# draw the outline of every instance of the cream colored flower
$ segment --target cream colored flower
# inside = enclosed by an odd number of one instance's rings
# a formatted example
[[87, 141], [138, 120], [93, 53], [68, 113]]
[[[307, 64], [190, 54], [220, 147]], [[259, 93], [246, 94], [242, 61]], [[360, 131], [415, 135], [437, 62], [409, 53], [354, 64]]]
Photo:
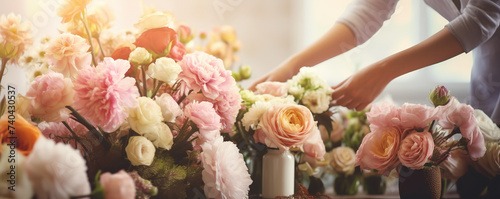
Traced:
[[152, 59], [152, 55], [144, 48], [140, 47], [138, 47], [131, 52], [128, 60], [133, 64], [136, 65], [145, 65], [151, 63]]
[[161, 108], [162, 114], [165, 121], [170, 122], [175, 122], [175, 120], [181, 113], [182, 115], [182, 111], [180, 107], [177, 103], [172, 97], [172, 96], [167, 93], [163, 93], [161, 96], [157, 97], [155, 101]]
[[54, 71], [62, 74], [66, 77], [74, 78], [80, 70], [90, 67], [91, 55], [88, 51], [90, 47], [86, 40], [79, 36], [68, 33], [64, 33], [59, 35], [55, 38], [51, 40], [46, 50], [47, 60], [50, 66], [49, 68]]
[[173, 14], [169, 12], [163, 12], [157, 11], [155, 12], [143, 15], [135, 25], [133, 26], [140, 30], [140, 32], [143, 32], [150, 29], [162, 27], [166, 26], [171, 28], [175, 28], [174, 27], [175, 18]]
[[493, 142], [500, 141], [500, 128], [491, 120], [489, 116], [485, 114], [482, 110], [476, 109], [474, 111], [474, 116], [476, 119], [477, 125], [479, 126], [480, 130], [484, 137], [485, 141], [491, 141]]
[[331, 159], [330, 164], [335, 171], [339, 173], [347, 174], [351, 174], [354, 172], [355, 164], [355, 157], [356, 155], [353, 149], [349, 147], [338, 147], [333, 149], [330, 153], [330, 157]]
[[21, 23], [21, 16], [11, 13], [7, 16], [3, 15], [0, 18], [0, 58], [5, 58], [12, 59], [15, 63], [19, 58], [33, 42], [31, 30], [31, 24], [26, 21]]
[[169, 150], [173, 144], [173, 136], [170, 129], [167, 124], [163, 123], [157, 123], [159, 124], [148, 126], [151, 128], [147, 128], [143, 131], [140, 134], [148, 139], [152, 142], [155, 147], [157, 147]]
[[155, 154], [155, 150], [156, 150], [152, 142], [146, 138], [142, 136], [134, 136], [130, 137], [129, 142], [125, 149], [128, 158], [132, 164], [132, 165], [136, 166], [143, 165], [150, 166], [153, 161]]
[[311, 110], [311, 112], [319, 114], [324, 112], [328, 110], [331, 99], [331, 96], [326, 89], [317, 89], [319, 90], [309, 91], [305, 92], [305, 93], [302, 99], [302, 103], [306, 106]]
[[66, 23], [71, 21], [76, 17], [77, 17], [84, 11], [86, 7], [91, 1], [92, 0], [65, 0], [62, 4], [57, 10], [57, 15], [61, 17], [62, 17], [62, 19], [61, 23]]
[[[0, 175], [0, 198], [8, 198], [27, 199], [31, 199], [34, 193], [32, 184], [28, 177], [28, 175], [23, 164], [26, 158], [23, 154], [16, 150], [15, 151], [15, 162], [12, 162], [13, 158], [8, 156], [11, 151], [10, 147], [5, 144], [2, 147], [2, 151], [0, 154], [0, 173], [3, 175]], [[12, 169], [11, 166], [15, 166], [15, 169]], [[11, 176], [15, 177], [15, 179], [11, 179]]]
[[244, 116], [242, 119], [242, 123], [247, 129], [252, 128], [252, 129], [256, 129], [259, 123], [260, 119], [265, 112], [272, 107], [272, 104], [268, 102], [256, 101]]
[[477, 163], [479, 167], [480, 167], [479, 172], [486, 176], [490, 178], [500, 175], [500, 145], [497, 143], [487, 143], [486, 146], [487, 150], [483, 157], [478, 160]]
[[182, 70], [179, 64], [176, 63], [173, 59], [165, 57], [161, 57], [155, 61], [156, 62], [149, 65], [149, 69], [147, 70], [147, 74], [151, 77], [167, 83], [171, 84], [176, 81], [177, 78], [179, 74]]
[[146, 97], [137, 98], [138, 103], [137, 107], [129, 111], [129, 115], [128, 120], [131, 128], [138, 133], [142, 135], [149, 132], [155, 132], [154, 128], [163, 121], [163, 118], [160, 106], [156, 102], [150, 98]]

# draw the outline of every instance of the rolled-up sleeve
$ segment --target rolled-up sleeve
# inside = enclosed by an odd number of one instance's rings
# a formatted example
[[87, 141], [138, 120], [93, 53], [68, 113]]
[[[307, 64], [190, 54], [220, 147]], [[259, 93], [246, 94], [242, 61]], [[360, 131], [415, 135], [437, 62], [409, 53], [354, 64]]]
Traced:
[[471, 0], [463, 10], [461, 15], [454, 19], [448, 24], [446, 26], [461, 44], [465, 52], [469, 52], [490, 38], [494, 34], [498, 27], [500, 22], [500, 0]]
[[351, 2], [347, 9], [337, 21], [338, 22], [345, 24], [352, 30], [355, 35], [358, 46], [359, 45], [367, 41], [371, 37], [380, 29], [384, 22], [389, 19], [394, 12], [398, 0], [355, 0]]

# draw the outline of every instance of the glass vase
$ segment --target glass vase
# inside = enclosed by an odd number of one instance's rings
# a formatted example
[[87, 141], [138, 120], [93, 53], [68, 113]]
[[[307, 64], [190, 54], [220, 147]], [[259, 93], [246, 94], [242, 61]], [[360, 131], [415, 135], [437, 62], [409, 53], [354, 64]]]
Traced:
[[337, 195], [356, 195], [358, 192], [358, 190], [360, 183], [358, 176], [353, 174], [348, 175], [342, 174], [340, 174], [335, 178], [334, 183], [334, 190]]
[[363, 189], [366, 194], [371, 195], [382, 195], [385, 193], [387, 184], [386, 181], [386, 177], [381, 175], [374, 171], [368, 171], [363, 174]]
[[275, 149], [268, 148], [267, 153], [263, 156], [262, 179], [262, 198], [274, 198], [277, 196], [289, 196], [294, 194], [294, 181], [295, 169], [294, 156], [287, 150], [282, 151]]
[[439, 199], [441, 195], [441, 173], [439, 167], [434, 166], [427, 168], [415, 170], [407, 167], [403, 166], [400, 171], [399, 176], [399, 194], [401, 199], [417, 199], [424, 198], [435, 199]]

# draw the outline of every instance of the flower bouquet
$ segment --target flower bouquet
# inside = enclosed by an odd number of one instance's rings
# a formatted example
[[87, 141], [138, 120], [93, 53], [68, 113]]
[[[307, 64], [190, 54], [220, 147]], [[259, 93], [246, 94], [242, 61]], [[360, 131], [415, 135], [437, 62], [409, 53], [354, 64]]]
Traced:
[[[457, 150], [465, 150], [472, 160], [477, 160], [485, 154], [484, 140], [474, 117], [474, 109], [467, 105], [460, 103], [453, 96], [438, 94], [442, 88], [437, 87], [430, 96], [439, 96], [438, 100], [434, 100], [436, 108], [423, 105], [405, 103], [399, 108], [391, 104], [375, 104], [367, 114], [367, 118], [370, 123], [371, 132], [365, 136], [356, 155], [356, 163], [363, 169], [376, 169], [379, 173], [387, 175], [395, 168], [399, 175], [401, 197], [406, 197], [407, 187], [412, 194], [426, 194], [426, 191], [416, 190], [416, 187], [423, 187], [423, 181], [413, 180], [409, 177], [418, 171], [431, 169], [433, 173], [429, 173], [433, 177], [435, 173], [440, 174], [438, 166], [450, 156], [450, 152]], [[427, 192], [433, 193], [435, 198], [440, 196], [441, 179], [439, 177]], [[401, 184], [405, 182], [415, 182], [418, 186]]]

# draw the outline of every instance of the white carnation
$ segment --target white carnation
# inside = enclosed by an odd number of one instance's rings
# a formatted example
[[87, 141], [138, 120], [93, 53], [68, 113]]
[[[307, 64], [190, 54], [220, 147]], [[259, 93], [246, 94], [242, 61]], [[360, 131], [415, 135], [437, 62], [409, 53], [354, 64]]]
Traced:
[[244, 116], [242, 119], [242, 125], [246, 127], [247, 131], [249, 128], [256, 129], [259, 123], [261, 117], [266, 111], [272, 107], [272, 104], [268, 102], [258, 101], [256, 101]]
[[331, 95], [329, 94], [328, 89], [317, 89], [319, 90], [311, 91], [307, 91], [304, 95], [301, 102], [311, 110], [311, 112], [319, 114], [324, 112], [328, 110], [331, 99]]

